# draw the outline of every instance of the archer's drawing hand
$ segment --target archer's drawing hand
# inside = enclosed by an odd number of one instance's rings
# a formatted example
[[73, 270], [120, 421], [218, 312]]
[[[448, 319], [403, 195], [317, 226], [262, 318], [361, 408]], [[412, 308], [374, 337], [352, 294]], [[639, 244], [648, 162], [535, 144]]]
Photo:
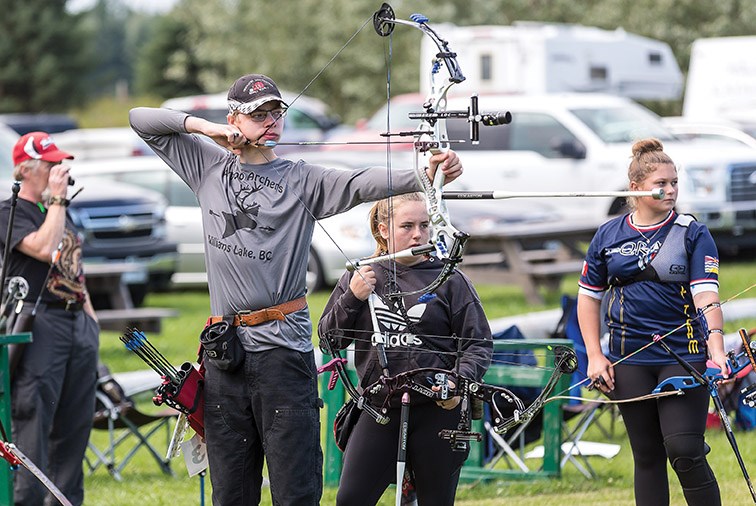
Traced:
[[236, 154], [240, 154], [243, 147], [248, 143], [248, 139], [242, 134], [238, 127], [228, 124], [223, 124], [211, 122], [201, 118], [190, 116], [185, 120], [185, 127], [188, 133], [199, 133], [208, 137], [221, 146], [232, 151]]
[[429, 166], [426, 171], [429, 178], [433, 180], [437, 169], [440, 165], [442, 171], [446, 177], [445, 184], [453, 181], [459, 177], [463, 172], [463, 168], [458, 156], [452, 149], [447, 151], [438, 153], [432, 155], [429, 160]]
[[374, 290], [376, 283], [376, 274], [370, 265], [366, 266], [363, 266], [353, 273], [349, 287], [356, 298], [363, 301], [367, 300], [370, 295]]
[[241, 133], [237, 127], [230, 125], [222, 125], [219, 132], [210, 137], [218, 144], [230, 150], [237, 155], [241, 155], [242, 150], [249, 142], [247, 138]]

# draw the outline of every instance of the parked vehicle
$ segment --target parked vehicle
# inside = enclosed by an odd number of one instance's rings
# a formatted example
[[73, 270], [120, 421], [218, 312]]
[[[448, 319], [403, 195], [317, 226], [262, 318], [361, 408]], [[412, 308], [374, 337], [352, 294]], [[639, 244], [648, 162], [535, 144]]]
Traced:
[[715, 140], [723, 142], [729, 142], [754, 148], [756, 148], [756, 138], [745, 130], [737, 123], [725, 120], [697, 120], [681, 116], [683, 117], [665, 117], [661, 118], [664, 124], [673, 133], [677, 136], [684, 139], [704, 139]]
[[[749, 148], [709, 141], [684, 141], [673, 136], [655, 114], [628, 99], [600, 94], [545, 94], [541, 95], [487, 95], [480, 98], [481, 111], [511, 111], [513, 119], [510, 125], [481, 129], [481, 140], [477, 147], [469, 143], [454, 145], [464, 162], [465, 174], [459, 181], [471, 189], [503, 189], [513, 191], [582, 191], [621, 190], [627, 188], [627, 169], [632, 142], [643, 137], [658, 137], [678, 166], [680, 194], [677, 206], [678, 211], [693, 214], [710, 228], [721, 247], [756, 246], [756, 152]], [[614, 215], [622, 211], [625, 200], [607, 197], [561, 199], [553, 204], [568, 219]], [[467, 139], [469, 127], [465, 120], [451, 120], [447, 123], [450, 139]], [[469, 100], [466, 96], [448, 100], [448, 109], [466, 109]]]
[[[326, 104], [318, 99], [285, 91], [281, 91], [283, 100], [290, 105], [286, 115], [285, 126], [281, 142], [323, 141], [329, 132], [340, 124], [339, 118], [330, 113]], [[219, 123], [226, 123], [228, 111], [226, 92], [214, 94], [199, 95], [170, 99], [163, 103], [162, 107], [183, 111], [208, 120]], [[281, 145], [276, 149], [279, 154], [296, 150], [296, 146]]]
[[78, 128], [78, 124], [76, 120], [70, 116], [63, 114], [31, 113], [10, 113], [8, 114], [0, 114], [0, 123], [4, 124], [16, 132], [20, 135], [35, 131], [43, 131], [52, 134]]
[[96, 158], [108, 158], [132, 156], [153, 156], [154, 152], [150, 149], [144, 140], [137, 136], [135, 132], [129, 127], [122, 127], [118, 128], [96, 128], [74, 129], [55, 134], [55, 142], [61, 149], [75, 154], [77, 160]]
[[[124, 275], [122, 279], [128, 284], [134, 304], [139, 305], [150, 290], [166, 288], [177, 267], [178, 257], [176, 244], [167, 240], [165, 215], [167, 204], [164, 198], [158, 193], [127, 184], [115, 185], [111, 182], [92, 178], [85, 182], [77, 180], [74, 189], [84, 188], [71, 202], [69, 211], [82, 236], [83, 242], [82, 252], [85, 265], [119, 262], [131, 262], [141, 267]], [[12, 182], [12, 149], [19, 135], [8, 129], [0, 128], [0, 198], [5, 199], [10, 195]], [[96, 308], [104, 308], [104, 302], [92, 297]]]
[[754, 89], [756, 89], [756, 68], [753, 64], [752, 56], [756, 50], [756, 36], [739, 36], [696, 39], [692, 45], [690, 62], [683, 105], [683, 117], [700, 121], [719, 120], [730, 120], [738, 123], [751, 133], [756, 129], [756, 103], [754, 99]]
[[[629, 33], [623, 29], [607, 30], [594, 27], [571, 24], [517, 21], [510, 25], [457, 26], [448, 24], [438, 28], [462, 64], [466, 80], [455, 87], [454, 93], [471, 94], [505, 93], [512, 94], [535, 93], [589, 92], [609, 93], [634, 99], [657, 100], [679, 99], [682, 88], [682, 73], [669, 45], [665, 42]], [[420, 92], [426, 94], [430, 88], [429, 72], [439, 48], [429, 37], [421, 40], [420, 73]]]

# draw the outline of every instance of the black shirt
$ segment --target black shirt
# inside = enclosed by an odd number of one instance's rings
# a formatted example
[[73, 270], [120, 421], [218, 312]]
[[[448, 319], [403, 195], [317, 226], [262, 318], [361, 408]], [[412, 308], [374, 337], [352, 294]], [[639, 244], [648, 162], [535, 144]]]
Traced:
[[[24, 277], [29, 285], [29, 292], [25, 300], [35, 303], [49, 270], [50, 274], [43, 292], [41, 301], [44, 303], [59, 302], [63, 300], [72, 300], [83, 303], [85, 299], [85, 282], [82, 265], [81, 240], [69, 214], [66, 214], [66, 222], [59, 259], [51, 270], [50, 263], [43, 262], [19, 252], [16, 248], [26, 236], [38, 230], [42, 225], [46, 217], [46, 210], [35, 203], [19, 198], [17, 202], [11, 238], [11, 248], [7, 275], [7, 279], [16, 276]], [[11, 198], [0, 203], [0, 251], [4, 252], [11, 207]]]

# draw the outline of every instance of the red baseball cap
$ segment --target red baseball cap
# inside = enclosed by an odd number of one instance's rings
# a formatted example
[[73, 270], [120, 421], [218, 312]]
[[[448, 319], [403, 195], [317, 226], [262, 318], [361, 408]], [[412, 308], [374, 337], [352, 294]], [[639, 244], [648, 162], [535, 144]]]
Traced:
[[74, 159], [73, 155], [59, 149], [55, 144], [49, 134], [37, 131], [25, 134], [16, 143], [13, 150], [13, 162], [14, 166], [24, 161], [34, 159], [57, 163], [65, 159]]

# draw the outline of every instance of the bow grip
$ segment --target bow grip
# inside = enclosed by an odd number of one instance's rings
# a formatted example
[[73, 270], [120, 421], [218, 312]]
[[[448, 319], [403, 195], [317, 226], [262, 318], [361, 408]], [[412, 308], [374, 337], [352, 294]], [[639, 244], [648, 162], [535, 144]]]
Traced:
[[[652, 393], [657, 394], [663, 392], [667, 386], [671, 386], [671, 390], [681, 390], [699, 387], [702, 386], [691, 376], [673, 376], [666, 379], [659, 383]], [[706, 371], [707, 376], [708, 375], [711, 368]], [[718, 368], [713, 372], [719, 373]]]
[[338, 379], [337, 368], [337, 364], [345, 365], [347, 363], [347, 359], [338, 357], [331, 360], [323, 366], [317, 368], [317, 373], [320, 374], [324, 372], [330, 372], [330, 375], [328, 383], [328, 389], [329, 391], [334, 389]]

